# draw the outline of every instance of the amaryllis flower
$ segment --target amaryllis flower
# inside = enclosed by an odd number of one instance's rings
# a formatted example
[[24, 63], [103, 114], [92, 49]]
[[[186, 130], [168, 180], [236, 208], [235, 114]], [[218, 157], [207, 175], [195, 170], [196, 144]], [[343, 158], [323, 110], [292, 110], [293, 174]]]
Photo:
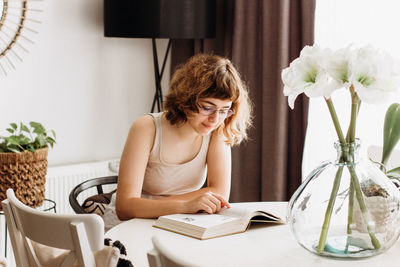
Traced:
[[398, 68], [397, 62], [384, 51], [376, 49], [371, 46], [366, 46], [356, 50], [351, 57], [349, 67], [350, 73], [349, 82], [353, 85], [356, 92], [361, 101], [372, 104], [385, 102], [388, 100], [392, 99], [399, 94], [400, 84], [400, 74]]
[[282, 79], [284, 84], [284, 88], [283, 92], [285, 96], [288, 96], [288, 101], [289, 105], [293, 110], [295, 100], [299, 94], [304, 93], [310, 97], [315, 97], [324, 96], [325, 98], [329, 98], [333, 91], [341, 87], [338, 82], [331, 78], [322, 66], [331, 54], [331, 52], [328, 48], [323, 50], [317, 46], [309, 47], [311, 46], [305, 46], [301, 52], [300, 57], [294, 60], [289, 67], [284, 69], [282, 72]]
[[350, 67], [349, 67], [353, 52], [354, 52], [354, 47], [350, 45], [348, 47], [340, 49], [336, 51], [332, 52], [328, 59], [326, 57], [323, 63], [323, 67], [329, 75], [344, 87], [349, 89], [350, 85], [349, 80], [349, 76], [351, 75], [350, 71]]

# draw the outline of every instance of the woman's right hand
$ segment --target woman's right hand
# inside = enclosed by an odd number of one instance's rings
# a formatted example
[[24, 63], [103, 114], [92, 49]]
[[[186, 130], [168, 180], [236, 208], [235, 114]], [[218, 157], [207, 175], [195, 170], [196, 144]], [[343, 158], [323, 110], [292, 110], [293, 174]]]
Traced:
[[213, 214], [218, 212], [224, 207], [230, 208], [230, 206], [228, 202], [220, 195], [216, 193], [210, 192], [204, 192], [204, 193], [192, 199], [187, 201], [185, 204], [185, 213], [191, 213], [189, 214], [197, 213], [201, 211], [203, 211], [210, 214]]

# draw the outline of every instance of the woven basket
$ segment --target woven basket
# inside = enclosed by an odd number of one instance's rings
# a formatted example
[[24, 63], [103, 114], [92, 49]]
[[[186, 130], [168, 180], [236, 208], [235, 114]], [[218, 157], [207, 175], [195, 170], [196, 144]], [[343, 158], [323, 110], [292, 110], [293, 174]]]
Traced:
[[[13, 189], [17, 198], [28, 206], [35, 207], [42, 205], [45, 198], [45, 185], [48, 161], [47, 163], [48, 147], [45, 148], [39, 149], [34, 152], [25, 151], [20, 153], [0, 153], [0, 201], [6, 199], [6, 191], [9, 187]], [[2, 210], [1, 205], [0, 206], [0, 210]]]

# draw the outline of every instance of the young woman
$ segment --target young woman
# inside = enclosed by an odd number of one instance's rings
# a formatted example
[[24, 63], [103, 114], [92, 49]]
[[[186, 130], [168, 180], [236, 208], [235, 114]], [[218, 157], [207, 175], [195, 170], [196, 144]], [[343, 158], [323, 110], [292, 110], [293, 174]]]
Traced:
[[[106, 230], [124, 220], [135, 218], [155, 218], [162, 215], [178, 213], [195, 213], [202, 211], [212, 214], [229, 205], [231, 170], [231, 154], [230, 147], [238, 144], [247, 137], [246, 130], [251, 123], [251, 108], [247, 90], [237, 71], [229, 60], [218, 56], [199, 54], [189, 59], [187, 63], [177, 69], [172, 78], [169, 91], [164, 106], [164, 112], [146, 115], [139, 118], [131, 126], [121, 158], [117, 191], [106, 211], [104, 217]], [[207, 186], [202, 188], [207, 178]]]

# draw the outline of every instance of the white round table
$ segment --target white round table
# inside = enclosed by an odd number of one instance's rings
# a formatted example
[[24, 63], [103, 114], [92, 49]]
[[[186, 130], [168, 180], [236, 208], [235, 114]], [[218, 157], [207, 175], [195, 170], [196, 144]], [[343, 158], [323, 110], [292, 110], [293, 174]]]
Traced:
[[[288, 225], [278, 225], [262, 223], [253, 223], [247, 231], [243, 233], [206, 240], [200, 240], [153, 227], [155, 220], [151, 219], [133, 219], [116, 226], [105, 234], [114, 241], [119, 240], [126, 246], [128, 257], [136, 267], [148, 266], [147, 252], [153, 248], [151, 237], [158, 235], [160, 242], [164, 243], [182, 258], [199, 266], [271, 266], [275, 267], [290, 266], [310, 266], [317, 267], [321, 266], [373, 267], [379, 266], [390, 267], [400, 267], [400, 245], [399, 241], [389, 250], [382, 254], [371, 258], [352, 260], [344, 260], [322, 257], [309, 252], [300, 246], [295, 240], [290, 231]], [[256, 203], [236, 203], [232, 205], [255, 205], [284, 218], [287, 202], [258, 202]]]

